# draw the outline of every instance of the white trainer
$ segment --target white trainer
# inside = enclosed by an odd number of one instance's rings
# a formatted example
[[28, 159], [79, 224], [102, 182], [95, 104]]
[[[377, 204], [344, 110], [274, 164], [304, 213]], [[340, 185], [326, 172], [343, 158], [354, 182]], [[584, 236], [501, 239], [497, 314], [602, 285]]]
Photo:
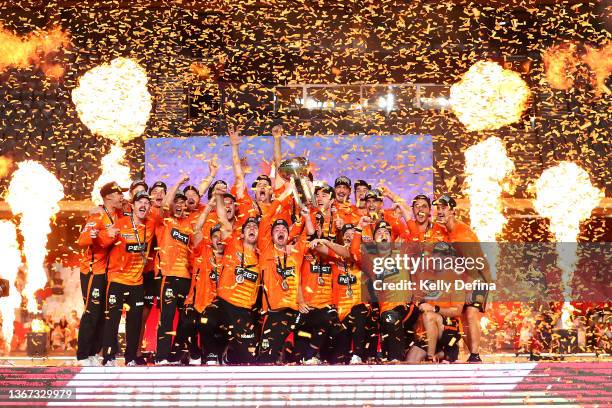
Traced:
[[353, 355], [351, 359], [349, 364], [362, 364], [363, 362], [363, 360], [357, 355]]
[[307, 360], [304, 360], [303, 363], [305, 365], [318, 365], [322, 362], [316, 357], [313, 357]]
[[89, 356], [88, 359], [90, 362], [90, 366], [94, 367], [98, 367], [102, 366], [102, 364], [99, 358], [95, 355], [91, 356]]
[[201, 365], [201, 358], [190, 358], [189, 361], [189, 365]]
[[91, 362], [90, 358], [84, 358], [86, 359], [81, 359], [76, 361], [76, 365], [79, 366], [84, 367], [88, 367], [92, 366], [92, 362]]
[[136, 361], [133, 360], [131, 361], [125, 365], [128, 367], [136, 367], [137, 365]]
[[118, 366], [117, 361], [118, 360], [114, 359], [106, 362], [106, 364], [104, 364], [104, 367], [116, 367]]

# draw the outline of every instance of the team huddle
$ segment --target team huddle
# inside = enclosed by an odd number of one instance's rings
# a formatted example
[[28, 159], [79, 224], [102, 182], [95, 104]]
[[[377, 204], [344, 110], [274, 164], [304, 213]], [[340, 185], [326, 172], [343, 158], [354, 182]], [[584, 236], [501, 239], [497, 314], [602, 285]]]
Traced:
[[[450, 257], [458, 255], [455, 243], [478, 242], [470, 227], [455, 218], [456, 200], [445, 194], [432, 201], [420, 193], [408, 203], [384, 186], [373, 187], [368, 181], [339, 176], [331, 185], [306, 178], [315, 199], [308, 202], [299, 199], [295, 181], [280, 177], [282, 127], [272, 128], [274, 140], [273, 176], [261, 175], [247, 187], [239, 150], [239, 129], [229, 128], [234, 184], [215, 179], [219, 164], [214, 159], [208, 163], [210, 174], [197, 186], [189, 185], [187, 176], [168, 188], [161, 180], [149, 186], [143, 181], [134, 181], [129, 189], [129, 200], [124, 199], [125, 190], [113, 181], [100, 188], [103, 205], [92, 210], [77, 242], [82, 249], [81, 285], [85, 308], [79, 328], [77, 358], [80, 365], [116, 365], [120, 319], [125, 310], [125, 365], [130, 366], [146, 364], [141, 351], [145, 323], [154, 304], [160, 308], [154, 364], [270, 364], [287, 363], [320, 364], [352, 364], [381, 361], [386, 362], [457, 361], [462, 335], [470, 352], [468, 362], [479, 362], [480, 318], [485, 309], [486, 291], [474, 291], [459, 299], [445, 299], [425, 293], [402, 299], [377, 298], [371, 282], [398, 279], [393, 269], [377, 274], [363, 271], [364, 249], [368, 243], [379, 244], [384, 257], [392, 255], [389, 244], [405, 243], [429, 250], [433, 256]], [[453, 270], [425, 271], [440, 278]], [[384, 197], [394, 204], [384, 209]], [[486, 270], [481, 279], [488, 280]]]

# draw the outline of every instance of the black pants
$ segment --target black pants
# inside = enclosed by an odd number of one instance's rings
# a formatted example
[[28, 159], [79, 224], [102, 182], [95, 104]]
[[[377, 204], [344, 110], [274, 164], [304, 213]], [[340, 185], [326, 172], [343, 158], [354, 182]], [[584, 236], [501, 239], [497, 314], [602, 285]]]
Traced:
[[361, 303], [353, 307], [348, 315], [344, 318], [340, 324], [340, 330], [334, 337], [332, 341], [334, 345], [331, 363], [341, 363], [345, 364], [349, 362], [352, 355], [357, 355], [363, 360], [367, 359], [366, 348], [369, 338], [366, 326], [370, 318], [371, 310], [368, 305]]
[[288, 308], [284, 308], [274, 311], [268, 311], [265, 317], [263, 326], [259, 352], [257, 362], [261, 364], [271, 364], [279, 362], [285, 341], [289, 333], [294, 330], [299, 313], [298, 311]]
[[107, 283], [106, 274], [95, 275], [91, 273], [87, 275], [80, 273], [81, 287], [84, 304], [84, 311], [80, 321], [78, 336], [78, 340], [77, 359], [81, 360], [97, 354], [102, 349], [102, 339], [104, 327], [104, 316], [106, 296], [106, 289]]
[[201, 322], [201, 314], [191, 307], [186, 307], [184, 313], [184, 315], [180, 317], [174, 342], [174, 349], [172, 352], [174, 360], [179, 360], [187, 351], [190, 358], [197, 359], [201, 357], [200, 346], [198, 342], [198, 338]]
[[126, 313], [126, 347], [124, 355], [126, 364], [135, 359], [138, 348], [142, 321], [142, 317], [144, 301], [144, 290], [142, 285], [127, 285], [115, 282], [109, 282], [106, 305], [106, 320], [104, 328], [103, 343], [103, 350], [104, 362], [114, 359], [117, 352], [117, 345], [118, 329], [124, 304], [128, 304], [128, 309]]
[[366, 335], [365, 356], [367, 358], [378, 359], [378, 346], [380, 338], [381, 329], [380, 328], [380, 310], [377, 302], [371, 305], [372, 309], [370, 314], [366, 321], [365, 326]]
[[407, 349], [414, 339], [415, 332], [414, 327], [419, 315], [419, 311], [416, 305], [408, 304], [398, 306], [381, 314], [380, 319], [380, 323], [382, 339], [382, 345], [383, 357], [389, 360], [396, 360], [401, 361], [405, 360]]
[[299, 315], [294, 332], [294, 361], [298, 361], [307, 360], [314, 357], [321, 357], [320, 352], [324, 344], [329, 343], [328, 339], [331, 337], [333, 328], [338, 327], [338, 315], [336, 310], [330, 307], [311, 309], [308, 313]]
[[170, 357], [171, 349], [174, 332], [173, 326], [175, 313], [179, 311], [179, 322], [177, 327], [181, 327], [181, 319], [184, 318], [184, 301], [189, 292], [191, 279], [172, 276], [167, 276], [163, 278], [163, 282], [160, 294], [160, 316], [157, 333], [157, 342], [156, 361], [166, 360]]
[[202, 354], [205, 359], [219, 359], [227, 343], [227, 362], [231, 364], [248, 364], [254, 362], [256, 349], [256, 341], [251, 309], [238, 307], [218, 297], [203, 311], [200, 337], [202, 344]]

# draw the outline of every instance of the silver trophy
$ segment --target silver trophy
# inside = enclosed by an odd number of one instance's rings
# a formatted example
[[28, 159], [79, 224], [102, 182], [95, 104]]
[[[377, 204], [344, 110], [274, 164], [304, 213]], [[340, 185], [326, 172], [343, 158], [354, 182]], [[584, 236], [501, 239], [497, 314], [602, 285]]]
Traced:
[[296, 157], [283, 161], [278, 168], [278, 172], [283, 179], [292, 183], [294, 187], [293, 191], [294, 199], [301, 208], [309, 203], [316, 205], [316, 201], [308, 179], [309, 167], [309, 161], [304, 157]]

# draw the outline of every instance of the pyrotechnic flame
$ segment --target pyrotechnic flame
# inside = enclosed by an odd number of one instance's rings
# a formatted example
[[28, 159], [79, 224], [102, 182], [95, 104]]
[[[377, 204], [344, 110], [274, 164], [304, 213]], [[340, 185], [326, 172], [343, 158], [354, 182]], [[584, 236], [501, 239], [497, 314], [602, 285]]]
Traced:
[[80, 119], [93, 133], [117, 142], [126, 142], [141, 135], [144, 131], [149, 117], [152, 106], [151, 96], [147, 88], [148, 77], [145, 70], [135, 61], [125, 58], [118, 58], [113, 60], [108, 64], [102, 64], [90, 70], [80, 77], [78, 85], [72, 92], [72, 99], [76, 107]]
[[48, 280], [44, 267], [46, 253], [47, 237], [51, 231], [50, 224], [51, 220], [59, 210], [59, 202], [64, 196], [63, 187], [56, 177], [36, 161], [27, 160], [19, 163], [17, 169], [13, 174], [6, 199], [14, 215], [21, 215], [19, 227], [24, 240], [23, 247], [27, 265], [27, 280], [23, 293], [28, 300], [28, 309], [32, 312], [38, 310], [34, 294], [36, 290], [43, 288]]
[[518, 73], [503, 68], [494, 62], [484, 61], [479, 61], [463, 74], [461, 80], [452, 86], [450, 92], [450, 103], [453, 111], [458, 118], [468, 131], [493, 130], [519, 121], [526, 108], [530, 95], [530, 90]]
[[572, 43], [568, 43], [551, 47], [543, 53], [543, 59], [545, 70], [545, 76], [547, 81], [552, 88], [562, 90], [566, 90], [572, 88], [574, 81], [574, 75], [578, 67], [579, 60], [576, 54], [576, 44]]
[[481, 330], [484, 332], [488, 332], [487, 327], [490, 321], [490, 319], [486, 316], [482, 316], [480, 320], [480, 324]]
[[2, 329], [5, 341], [10, 348], [13, 332], [13, 323], [15, 319], [15, 310], [19, 308], [21, 303], [21, 296], [15, 286], [15, 282], [21, 261], [21, 256], [17, 240], [16, 227], [12, 222], [4, 220], [0, 220], [0, 259], [2, 259], [2, 272], [1, 277], [9, 281], [9, 297], [0, 298], [0, 311], [3, 320]]
[[550, 230], [554, 235], [557, 242], [558, 265], [562, 272], [562, 281], [565, 287], [564, 295], [567, 300], [571, 294], [570, 284], [577, 257], [576, 241], [579, 234], [580, 224], [583, 220], [589, 218], [592, 211], [604, 196], [604, 192], [596, 188], [591, 184], [588, 173], [583, 169], [574, 163], [567, 161], [545, 170], [535, 183], [536, 193], [536, 199], [533, 206], [539, 214], [550, 220]]
[[198, 78], [203, 80], [208, 79], [210, 78], [211, 74], [211, 69], [207, 66], [203, 64], [194, 62], [190, 65], [190, 69]]
[[13, 162], [9, 157], [1, 156], [0, 157], [0, 179], [6, 177], [12, 168]]
[[579, 234], [580, 223], [589, 217], [592, 211], [604, 196], [603, 192], [592, 185], [589, 178], [589, 174], [575, 163], [564, 161], [553, 167], [546, 169], [535, 183], [536, 193], [537, 194], [534, 206], [538, 213], [550, 220], [550, 229], [558, 242], [575, 242]]
[[95, 183], [92, 192], [91, 199], [97, 205], [102, 204], [103, 201], [99, 193], [101, 187], [105, 184], [114, 181], [123, 187], [127, 188], [131, 185], [130, 174], [130, 168], [125, 164], [125, 149], [118, 144], [114, 144], [109, 151], [101, 160], [102, 173]]
[[602, 93], [610, 94], [611, 92], [605, 83], [607, 79], [612, 72], [612, 42], [608, 42], [603, 48], [599, 49], [593, 48], [586, 46], [586, 52], [582, 59], [591, 69], [595, 75], [595, 88], [598, 93]]
[[31, 321], [31, 331], [35, 333], [41, 333], [46, 331], [46, 325], [44, 321], [42, 319], [36, 318]]
[[465, 157], [466, 193], [470, 199], [470, 215], [471, 225], [480, 241], [487, 242], [496, 241], [497, 236], [502, 230], [507, 221], [503, 214], [501, 201], [502, 183], [514, 170], [514, 163], [509, 159], [503, 142], [497, 137], [491, 137], [465, 150]]
[[47, 30], [37, 31], [23, 37], [18, 36], [11, 32], [5, 29], [0, 24], [0, 73], [10, 66], [20, 68], [25, 68], [33, 65], [42, 67], [45, 74], [54, 77], [63, 75], [63, 69], [60, 65], [45, 63], [44, 60], [48, 54], [58, 51], [62, 47], [68, 46], [70, 41], [67, 33], [63, 31], [58, 27]]

